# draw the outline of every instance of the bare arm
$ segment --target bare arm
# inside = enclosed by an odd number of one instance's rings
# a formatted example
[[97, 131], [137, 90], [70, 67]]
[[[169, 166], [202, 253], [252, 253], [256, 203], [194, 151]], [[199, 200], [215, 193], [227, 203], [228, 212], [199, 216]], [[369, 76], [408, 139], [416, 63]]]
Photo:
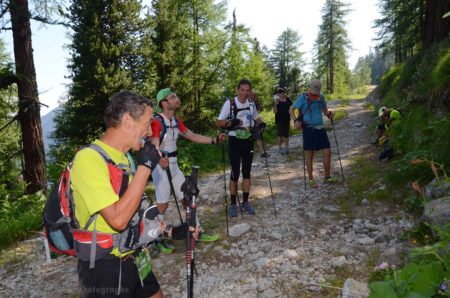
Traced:
[[138, 208], [139, 204], [150, 174], [151, 170], [144, 166], [138, 166], [137, 170], [132, 180], [127, 189], [117, 202], [101, 210], [100, 213], [107, 223], [114, 229], [118, 231], [124, 230], [131, 218]]
[[182, 133], [180, 131], [180, 135], [189, 140], [195, 143], [202, 144], [214, 144], [215, 142], [215, 138], [213, 138], [209, 137], [194, 133], [192, 131], [188, 130], [186, 132]]
[[295, 113], [295, 108], [292, 106], [290, 106], [289, 112], [291, 120], [294, 121], [298, 118], [296, 116]]
[[295, 109], [292, 105], [289, 110], [290, 117], [294, 124], [295, 125], [293, 126], [299, 130], [301, 129], [301, 124], [299, 120], [297, 118], [295, 114]]

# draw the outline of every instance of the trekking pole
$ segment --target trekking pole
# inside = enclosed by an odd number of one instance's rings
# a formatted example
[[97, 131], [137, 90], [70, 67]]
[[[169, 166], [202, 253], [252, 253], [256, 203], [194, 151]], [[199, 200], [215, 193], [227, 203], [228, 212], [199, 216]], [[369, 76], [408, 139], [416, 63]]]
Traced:
[[[277, 218], [277, 215], [275, 201], [272, 187], [270, 174], [269, 171], [268, 160], [266, 155], [265, 158], [266, 171], [268, 178], [270, 187], [271, 195], [273, 203], [275, 218]], [[262, 144], [264, 152], [266, 152], [265, 148], [265, 144], [263, 138], [263, 134], [264, 133], [260, 132]]]
[[224, 191], [225, 209], [226, 224], [227, 230], [227, 236], [229, 236], [229, 230], [228, 211], [228, 206], [227, 197], [226, 184], [226, 180], [225, 161], [225, 146], [222, 142], [221, 149], [222, 147], [222, 153], [223, 169], [223, 173]]
[[[175, 203], [176, 205], [180, 220], [181, 225], [182, 224], [184, 223], [182, 217], [180, 209], [177, 198], [176, 197], [172, 180], [172, 177], [170, 169], [170, 163], [166, 169], [165, 168], [169, 182], [171, 192], [174, 198]], [[162, 152], [163, 157], [166, 157], [166, 152]]]
[[340, 165], [342, 175], [343, 179], [344, 184], [345, 182], [345, 178], [343, 170], [342, 162], [341, 161], [340, 152], [339, 150], [337, 138], [335, 130], [333, 118], [332, 117], [330, 118], [333, 129], [333, 131], [335, 139], [337, 149], [338, 157]]
[[304, 190], [306, 191], [307, 186], [306, 175], [306, 165], [305, 154], [304, 145], [302, 149], [303, 158], [303, 162], [304, 178]]
[[[189, 227], [197, 228], [196, 213], [196, 197], [198, 196], [199, 192], [197, 185], [197, 175], [199, 167], [193, 165], [191, 175], [187, 177], [181, 188], [184, 198], [186, 206], [186, 222]], [[186, 244], [186, 251], [185, 258], [187, 273], [187, 294], [188, 298], [193, 298], [194, 277], [193, 273], [195, 270], [195, 256], [194, 249], [195, 251], [196, 242], [193, 237], [193, 233], [188, 229], [187, 233]]]

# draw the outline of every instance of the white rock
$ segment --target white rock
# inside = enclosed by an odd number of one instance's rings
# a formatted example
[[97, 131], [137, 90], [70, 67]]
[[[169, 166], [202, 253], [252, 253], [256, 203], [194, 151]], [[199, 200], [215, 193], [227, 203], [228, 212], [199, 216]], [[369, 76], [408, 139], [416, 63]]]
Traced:
[[339, 267], [337, 268], [342, 267], [346, 265], [347, 261], [345, 256], [340, 256], [336, 257], [333, 257], [330, 261], [331, 266], [334, 268]]
[[266, 279], [260, 279], [258, 282], [257, 288], [258, 292], [262, 293], [263, 292], [267, 290], [271, 285], [271, 282]]
[[246, 223], [241, 223], [243, 224], [239, 224], [232, 226], [229, 230], [229, 232], [230, 236], [234, 237], [238, 237], [245, 233], [247, 233], [251, 228], [251, 226], [250, 225]]
[[254, 263], [258, 270], [259, 269], [260, 269], [268, 265], [270, 260], [268, 258], [264, 257], [260, 259], [259, 259], [256, 261]]
[[365, 238], [361, 238], [357, 240], [358, 243], [364, 245], [371, 245], [375, 243], [375, 240], [373, 238], [367, 237], [363, 237]]
[[348, 278], [345, 282], [343, 288], [342, 294], [342, 298], [363, 298], [368, 297], [369, 293], [369, 288], [367, 284], [359, 282], [351, 278]]
[[291, 249], [287, 249], [283, 251], [283, 254], [286, 258], [291, 259], [295, 259], [299, 256], [298, 255], [297, 251]]

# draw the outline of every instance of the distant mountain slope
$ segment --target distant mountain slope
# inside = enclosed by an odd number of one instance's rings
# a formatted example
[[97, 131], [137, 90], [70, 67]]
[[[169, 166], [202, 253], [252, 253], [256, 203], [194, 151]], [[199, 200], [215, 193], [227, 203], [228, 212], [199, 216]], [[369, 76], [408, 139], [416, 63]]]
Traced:
[[56, 115], [61, 109], [61, 107], [57, 107], [45, 115], [41, 117], [41, 122], [43, 133], [44, 144], [45, 148], [45, 152], [48, 153], [51, 144], [53, 144], [53, 140], [50, 137], [55, 128], [54, 119]]

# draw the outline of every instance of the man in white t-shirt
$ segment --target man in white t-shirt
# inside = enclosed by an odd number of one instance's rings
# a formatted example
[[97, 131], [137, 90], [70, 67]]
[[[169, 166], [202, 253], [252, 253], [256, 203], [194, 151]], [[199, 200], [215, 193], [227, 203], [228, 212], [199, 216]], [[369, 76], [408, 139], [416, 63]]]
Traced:
[[261, 132], [266, 126], [258, 114], [257, 108], [254, 102], [248, 100], [251, 89], [251, 82], [243, 78], [238, 84], [236, 90], [237, 96], [232, 99], [225, 102], [216, 121], [217, 126], [228, 131], [229, 141], [229, 157], [231, 168], [231, 173], [229, 185], [231, 200], [231, 205], [229, 210], [229, 214], [232, 218], [237, 216], [237, 196], [238, 182], [240, 174], [241, 162], [242, 159], [242, 172], [243, 178], [242, 183], [243, 201], [242, 208], [249, 214], [256, 213], [249, 203], [250, 181], [250, 176], [253, 154], [254, 140], [251, 133], [256, 131]]

